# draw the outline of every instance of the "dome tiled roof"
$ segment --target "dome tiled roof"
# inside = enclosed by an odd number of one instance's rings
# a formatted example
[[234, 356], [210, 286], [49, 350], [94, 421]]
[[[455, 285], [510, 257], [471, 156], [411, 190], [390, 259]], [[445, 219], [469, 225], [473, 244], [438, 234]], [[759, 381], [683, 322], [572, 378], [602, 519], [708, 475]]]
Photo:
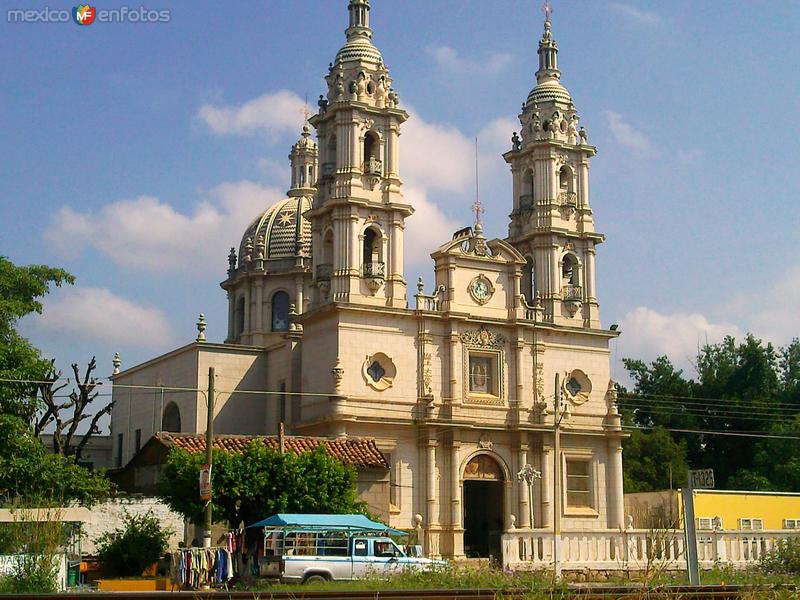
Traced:
[[381, 52], [367, 39], [363, 38], [355, 38], [347, 42], [339, 51], [336, 56], [336, 62], [345, 62], [363, 60], [371, 61], [377, 63], [383, 63]]
[[252, 222], [243, 235], [239, 251], [240, 261], [249, 254], [254, 261], [259, 255], [259, 244], [263, 236], [263, 255], [264, 260], [294, 258], [298, 253], [311, 254], [311, 223], [303, 217], [303, 213], [312, 207], [312, 198], [305, 196], [297, 196], [284, 199], [271, 206]]
[[535, 103], [540, 105], [552, 102], [558, 102], [567, 105], [572, 104], [572, 99], [568, 90], [557, 80], [550, 80], [541, 83], [535, 86], [530, 93], [527, 99], [527, 104]]

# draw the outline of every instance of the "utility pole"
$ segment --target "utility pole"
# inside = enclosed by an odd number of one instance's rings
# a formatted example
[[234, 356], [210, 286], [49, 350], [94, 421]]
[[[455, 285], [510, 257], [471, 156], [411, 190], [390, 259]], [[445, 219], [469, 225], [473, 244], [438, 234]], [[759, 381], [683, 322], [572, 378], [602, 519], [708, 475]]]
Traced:
[[554, 480], [553, 491], [554, 495], [553, 502], [553, 536], [553, 550], [554, 578], [559, 579], [561, 575], [560, 555], [561, 539], [561, 525], [562, 499], [563, 495], [560, 486], [562, 481], [561, 470], [562, 463], [560, 455], [560, 425], [562, 420], [571, 416], [568, 403], [562, 407], [561, 400], [561, 391], [559, 374], [555, 373], [554, 405]]
[[[208, 382], [207, 407], [206, 453], [206, 460], [209, 470], [209, 483], [210, 483], [213, 449], [214, 433], [213, 429], [214, 413], [215, 389], [215, 367], [209, 367]], [[203, 547], [211, 547], [212, 527], [212, 505], [210, 497], [205, 505]]]

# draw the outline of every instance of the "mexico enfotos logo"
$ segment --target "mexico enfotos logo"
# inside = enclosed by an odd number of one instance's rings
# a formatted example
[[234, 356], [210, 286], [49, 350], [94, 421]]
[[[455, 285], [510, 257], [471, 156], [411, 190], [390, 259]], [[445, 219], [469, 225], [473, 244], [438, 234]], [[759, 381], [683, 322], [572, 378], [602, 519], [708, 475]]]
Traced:
[[171, 11], [167, 9], [150, 9], [142, 6], [136, 7], [124, 6], [112, 9], [99, 9], [88, 4], [80, 4], [69, 10], [46, 7], [38, 9], [7, 9], [7, 21], [11, 23], [66, 23], [71, 21], [80, 26], [88, 26], [94, 23], [168, 23], [171, 19]]

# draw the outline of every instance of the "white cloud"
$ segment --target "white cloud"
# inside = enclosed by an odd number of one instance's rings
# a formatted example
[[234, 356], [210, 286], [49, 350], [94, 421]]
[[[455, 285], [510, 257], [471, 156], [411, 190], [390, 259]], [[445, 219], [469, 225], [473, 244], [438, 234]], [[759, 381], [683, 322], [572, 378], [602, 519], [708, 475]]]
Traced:
[[623, 119], [622, 115], [614, 111], [606, 110], [604, 113], [606, 117], [609, 129], [616, 141], [622, 145], [640, 151], [648, 151], [652, 149], [652, 144], [645, 134], [637, 130]]
[[405, 186], [403, 192], [406, 201], [414, 207], [415, 213], [407, 220], [404, 238], [404, 254], [406, 273], [412, 273], [421, 269], [427, 271], [432, 265], [430, 254], [442, 244], [451, 239], [453, 233], [463, 225], [447, 216], [438, 205], [428, 199], [424, 189]]
[[455, 74], [475, 74], [492, 75], [503, 71], [510, 63], [512, 59], [511, 54], [498, 52], [489, 54], [484, 60], [463, 58], [456, 49], [446, 46], [430, 46], [425, 50], [434, 60], [437, 66], [443, 70]]
[[608, 4], [612, 10], [621, 15], [644, 24], [651, 25], [657, 24], [661, 21], [661, 17], [656, 13], [649, 11], [645, 11], [630, 5], [616, 2], [612, 2]]
[[95, 213], [80, 213], [67, 205], [57, 212], [45, 233], [45, 239], [52, 249], [63, 256], [79, 256], [88, 246], [107, 256], [120, 266], [159, 272], [177, 271], [202, 272], [218, 275], [224, 272], [227, 249], [237, 244], [247, 225], [259, 212], [284, 196], [281, 191], [248, 181], [219, 184], [210, 191], [208, 199], [198, 203], [191, 214], [184, 214], [156, 197], [146, 196], [112, 202]]
[[220, 135], [245, 135], [264, 134], [274, 140], [284, 134], [299, 133], [303, 118], [304, 102], [297, 94], [288, 90], [280, 90], [273, 93], [267, 93], [239, 105], [216, 106], [209, 104], [202, 105], [195, 116], [214, 133]]
[[411, 117], [403, 127], [403, 132], [401, 137], [400, 172], [404, 181], [415, 187], [427, 189], [438, 189], [455, 192], [464, 192], [474, 186], [474, 142], [470, 140], [454, 126], [440, 123], [429, 123], [410, 108]]
[[165, 314], [156, 307], [139, 305], [117, 295], [105, 288], [79, 287], [67, 287], [46, 299], [43, 314], [34, 317], [33, 326], [47, 333], [65, 335], [94, 342], [99, 340], [121, 345], [149, 348], [160, 348], [174, 343], [175, 335], [171, 325]]

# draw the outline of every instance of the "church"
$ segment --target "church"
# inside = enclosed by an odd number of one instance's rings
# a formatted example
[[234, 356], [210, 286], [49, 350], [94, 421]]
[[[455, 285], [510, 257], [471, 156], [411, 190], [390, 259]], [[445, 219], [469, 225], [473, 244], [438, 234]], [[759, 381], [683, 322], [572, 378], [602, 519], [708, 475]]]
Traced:
[[[388, 489], [379, 510], [393, 528], [422, 529], [428, 555], [455, 558], [498, 555], [502, 533], [515, 528], [616, 529], [623, 525], [622, 432], [610, 375], [609, 342], [619, 333], [601, 325], [595, 278], [596, 248], [605, 238], [595, 230], [589, 190], [589, 162], [595, 154], [557, 65], [558, 48], [547, 16], [539, 46], [535, 85], [526, 98], [505, 158], [513, 181], [507, 238], [486, 239], [477, 206], [475, 223], [430, 247], [435, 276], [429, 288], [404, 278], [404, 228], [415, 212], [402, 193], [401, 132], [407, 118], [382, 55], [373, 42], [369, 0], [349, 0], [346, 40], [326, 72], [327, 89], [290, 152], [291, 185], [286, 198], [258, 213], [228, 257], [228, 271], [221, 285], [228, 298], [228, 332], [223, 344], [205, 340], [202, 318], [197, 341], [124, 371], [115, 370], [112, 428], [115, 464], [123, 467], [141, 450], [144, 441], [165, 432], [201, 435], [207, 427], [206, 391], [209, 366], [216, 369], [215, 434], [235, 436], [302, 436], [333, 440], [370, 439], [386, 460]], [[518, 473], [536, 473], [530, 486]]]

